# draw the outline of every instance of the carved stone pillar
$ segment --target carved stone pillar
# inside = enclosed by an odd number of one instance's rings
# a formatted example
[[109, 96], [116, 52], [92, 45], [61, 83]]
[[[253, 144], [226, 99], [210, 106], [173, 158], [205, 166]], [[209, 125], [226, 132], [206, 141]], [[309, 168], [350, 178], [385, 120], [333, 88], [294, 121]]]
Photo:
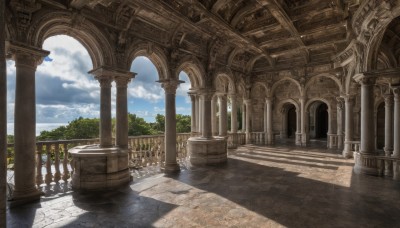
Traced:
[[211, 103], [211, 119], [212, 131], [212, 135], [214, 136], [218, 135], [219, 131], [218, 133], [217, 115], [217, 101], [218, 97], [217, 96], [213, 96]]
[[197, 96], [197, 101], [198, 109], [197, 107], [198, 124], [198, 132], [201, 133], [203, 132], [203, 123], [202, 125], [203, 119], [203, 106], [202, 108], [203, 104], [202, 97], [199, 93]]
[[373, 175], [377, 175], [378, 173], [376, 161], [377, 160], [370, 156], [376, 154], [375, 148], [374, 131], [374, 90], [375, 78], [376, 77], [362, 74], [356, 76], [353, 78], [361, 84], [361, 130], [360, 153], [360, 159], [357, 159], [355, 163], [354, 170], [357, 173], [361, 173]]
[[241, 131], [244, 132], [246, 131], [246, 106], [244, 101], [243, 100], [242, 109], [242, 126]]
[[342, 152], [343, 157], [347, 158], [351, 158], [353, 155], [352, 149], [350, 143], [353, 139], [354, 117], [354, 110], [353, 112], [354, 104], [354, 97], [349, 95], [344, 98], [345, 104], [345, 143], [343, 153]]
[[16, 71], [15, 107], [14, 116], [14, 141], [15, 163], [14, 168], [15, 190], [12, 197], [14, 202], [28, 202], [40, 199], [41, 192], [35, 186], [35, 169], [36, 163], [35, 159], [36, 149], [36, 112], [35, 89], [35, 73], [37, 65], [41, 63], [42, 59], [49, 54], [49, 52], [29, 47], [9, 44], [9, 52], [11, 52], [15, 61]]
[[252, 104], [251, 99], [247, 99], [246, 101], [245, 99], [246, 118], [246, 130], [245, 128], [246, 136], [246, 144], [250, 144], [251, 142], [251, 130], [252, 132], [251, 125], [251, 121], [252, 111], [251, 113], [252, 108]]
[[389, 93], [390, 94], [384, 94], [385, 108], [385, 145], [384, 149], [385, 153], [386, 156], [390, 156], [392, 154], [393, 150], [393, 103], [393, 95]]
[[116, 143], [115, 141], [116, 146], [122, 149], [128, 149], [128, 107], [127, 90], [128, 84], [135, 75], [131, 73], [125, 76], [116, 76], [115, 79], [117, 89], [116, 104]]
[[301, 143], [304, 147], [305, 146], [308, 144], [308, 136], [307, 123], [308, 125], [306, 118], [307, 120], [308, 115], [307, 111], [305, 109], [305, 101], [306, 103], [305, 97], [301, 97], [303, 98], [300, 98], [300, 102], [301, 120], [300, 119], [301, 125]]
[[203, 111], [203, 128], [202, 137], [207, 139], [212, 138], [211, 119], [211, 102], [213, 95], [214, 94], [210, 91], [205, 91], [202, 94], [201, 93], [203, 105], [202, 103]]
[[342, 149], [343, 147], [343, 101], [341, 98], [337, 98], [337, 147], [338, 149]]
[[96, 76], [95, 78], [99, 81], [100, 85], [100, 141], [100, 147], [104, 148], [108, 148], [113, 146], [112, 143], [112, 127], [111, 104], [111, 87], [112, 79], [110, 76], [102, 75], [100, 76]]
[[274, 144], [274, 139], [272, 121], [272, 98], [268, 97], [266, 99], [266, 120], [267, 124], [266, 135], [266, 139], [267, 145], [271, 145]]
[[400, 158], [400, 86], [395, 86], [397, 87], [392, 87], [393, 92], [394, 96], [394, 119], [393, 123], [394, 133], [394, 142], [393, 157]]
[[196, 101], [197, 103], [196, 95], [193, 93], [188, 93], [191, 99], [191, 130], [192, 134], [196, 132], [197, 132], [197, 112], [196, 108], [197, 106]]
[[295, 144], [298, 145], [302, 145], [302, 134], [301, 130], [302, 126], [301, 123], [302, 123], [301, 121], [302, 117], [301, 119], [302, 114], [300, 113], [303, 113], [299, 110], [296, 110], [296, 125], [295, 140]]
[[175, 102], [176, 91], [177, 87], [181, 81], [173, 81], [168, 80], [164, 81], [159, 81], [162, 85], [165, 91], [165, 106], [166, 110], [165, 115], [165, 134], [164, 132], [165, 138], [165, 172], [175, 172], [180, 170], [179, 166], [176, 159], [177, 155], [176, 146], [176, 106]]
[[[5, 32], [1, 32], [0, 35], [0, 192], [2, 193], [0, 196], [0, 227], [6, 227], [7, 222], [6, 221], [6, 181], [7, 177], [6, 164], [7, 138], [7, 79], [6, 70], [5, 47]], [[5, 1], [1, 1], [0, 6], [0, 31], [5, 31]]]
[[226, 137], [227, 135], [227, 98], [226, 94], [221, 94], [217, 97], [219, 97], [220, 106], [219, 127], [219, 136]]
[[237, 106], [236, 95], [232, 94], [230, 96], [232, 105], [231, 118], [231, 132], [233, 133], [237, 133], [238, 127], [237, 122], [238, 124], [237, 117]]

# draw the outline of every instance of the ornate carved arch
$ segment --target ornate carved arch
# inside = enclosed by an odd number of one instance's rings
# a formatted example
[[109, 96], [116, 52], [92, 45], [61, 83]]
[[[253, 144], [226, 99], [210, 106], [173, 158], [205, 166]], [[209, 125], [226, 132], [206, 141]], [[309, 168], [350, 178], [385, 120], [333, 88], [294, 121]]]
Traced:
[[44, 10], [35, 15], [27, 35], [28, 39], [27, 40], [30, 45], [42, 47], [44, 40], [51, 36], [58, 35], [68, 35], [78, 40], [87, 50], [92, 60], [94, 69], [103, 65], [108, 65], [113, 66], [116, 62], [114, 53], [111, 44], [105, 35], [93, 24], [78, 14], [73, 14], [72, 12], [64, 11]]
[[281, 110], [285, 105], [289, 104], [293, 104], [298, 111], [300, 110], [300, 106], [298, 102], [297, 102], [293, 99], [284, 99], [286, 100], [281, 100], [277, 105], [276, 107], [278, 108], [275, 110]]
[[236, 93], [236, 90], [234, 81], [234, 77], [232, 71], [228, 68], [224, 67], [226, 68], [220, 68], [216, 70], [213, 83], [214, 88], [216, 89], [217, 87], [218, 80], [222, 79], [220, 78], [225, 78], [228, 83], [228, 90], [227, 92], [234, 94]]
[[331, 108], [332, 106], [331, 101], [330, 103], [327, 99], [320, 97], [314, 97], [316, 98], [312, 98], [307, 101], [305, 105], [305, 109], [308, 113], [309, 112], [309, 108], [311, 104], [317, 101], [321, 102], [326, 104], [328, 108], [328, 114], [330, 115], [333, 110]]
[[275, 92], [275, 90], [282, 82], [287, 81], [293, 82], [298, 88], [300, 96], [301, 94], [302, 96], [302, 89], [300, 83], [296, 80], [292, 78], [288, 77], [283, 77], [283, 78], [273, 84], [271, 88], [270, 93], [270, 94], [268, 95], [273, 96]]
[[331, 74], [325, 73], [321, 73], [323, 74], [319, 74], [315, 76], [314, 76], [308, 80], [304, 88], [304, 93], [306, 94], [308, 90], [311, 85], [311, 83], [318, 79], [319, 78], [324, 77], [333, 80], [338, 87], [339, 88], [339, 92], [342, 93], [343, 89], [340, 80], [338, 78]]
[[140, 56], [144, 56], [150, 59], [155, 66], [158, 72], [160, 80], [164, 79], [168, 79], [172, 77], [171, 76], [169, 72], [169, 67], [166, 55], [163, 50], [163, 49], [152, 43], [146, 42], [141, 42], [139, 43], [135, 43], [131, 44], [127, 51], [127, 61], [128, 65], [127, 67], [129, 70], [131, 64], [136, 57]]
[[196, 89], [203, 88], [204, 84], [204, 76], [206, 75], [203, 64], [194, 56], [185, 56], [185, 57], [181, 59], [177, 66], [174, 77], [177, 77], [181, 71], [185, 71], [188, 75], [189, 79], [191, 83], [191, 88]]

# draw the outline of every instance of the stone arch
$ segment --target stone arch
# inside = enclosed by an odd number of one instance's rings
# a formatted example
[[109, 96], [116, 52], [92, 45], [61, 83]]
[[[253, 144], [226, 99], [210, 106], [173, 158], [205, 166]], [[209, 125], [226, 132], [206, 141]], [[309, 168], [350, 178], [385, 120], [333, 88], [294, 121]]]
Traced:
[[276, 105], [278, 111], [282, 109], [285, 105], [289, 104], [293, 104], [296, 108], [296, 111], [300, 111], [300, 105], [293, 99], [284, 99], [286, 100], [281, 100], [277, 105], [277, 107]]
[[236, 92], [236, 90], [233, 75], [232, 71], [228, 68], [221, 68], [216, 71], [213, 83], [215, 91], [219, 89], [217, 87], [220, 82], [228, 83], [227, 84], [225, 88], [226, 91], [223, 91], [223, 92], [235, 94]]
[[97, 68], [104, 65], [109, 65], [113, 66], [116, 62], [115, 56], [111, 44], [105, 35], [93, 24], [89, 21], [84, 19], [82, 16], [76, 15], [68, 11], [55, 11], [42, 11], [41, 13], [37, 13], [32, 20], [32, 24], [27, 34], [28, 44], [38, 47], [42, 47], [44, 41], [49, 37], [57, 35], [68, 35], [79, 41], [87, 50], [92, 61], [93, 68]]
[[400, 16], [400, 4], [395, 5], [385, 1], [375, 1], [371, 3], [370, 1], [364, 1], [353, 16], [352, 25], [357, 35], [357, 40], [363, 45], [365, 50], [359, 54], [363, 55], [361, 62], [361, 71], [365, 72], [376, 69], [379, 51], [379, 49], [382, 39], [387, 27], [392, 20]]
[[281, 79], [273, 84], [271, 88], [270, 93], [270, 94], [268, 95], [273, 96], [275, 92], [275, 90], [281, 83], [285, 81], [289, 81], [293, 83], [297, 86], [299, 94], [302, 95], [302, 91], [300, 83], [294, 79], [289, 77], [285, 77]]
[[329, 114], [333, 111], [331, 107], [332, 107], [332, 105], [327, 99], [319, 97], [314, 98], [308, 99], [308, 100], [305, 105], [305, 108], [306, 112], [309, 112], [309, 108], [312, 103], [317, 102], [321, 102], [325, 103], [328, 107], [328, 112]]
[[343, 88], [339, 79], [333, 75], [328, 73], [323, 73], [312, 77], [310, 80], [308, 80], [304, 88], [304, 94], [306, 94], [308, 90], [312, 83], [313, 82], [319, 78], [325, 77], [326, 78], [333, 80], [338, 87], [339, 91], [339, 93], [342, 93], [343, 89]]
[[158, 72], [159, 78], [161, 80], [170, 79], [171, 77], [169, 70], [167, 58], [163, 50], [163, 49], [152, 43], [148, 42], [142, 42], [138, 43], [134, 43], [128, 48], [127, 53], [127, 66], [129, 70], [130, 65], [134, 60], [136, 57], [143, 56], [149, 58], [153, 64], [154, 64]]
[[178, 66], [174, 76], [176, 79], [181, 71], [185, 71], [187, 74], [189, 78], [191, 85], [192, 88], [195, 89], [203, 88], [204, 86], [204, 81], [205, 71], [203, 66], [199, 60], [196, 57], [192, 56], [185, 56], [178, 64]]

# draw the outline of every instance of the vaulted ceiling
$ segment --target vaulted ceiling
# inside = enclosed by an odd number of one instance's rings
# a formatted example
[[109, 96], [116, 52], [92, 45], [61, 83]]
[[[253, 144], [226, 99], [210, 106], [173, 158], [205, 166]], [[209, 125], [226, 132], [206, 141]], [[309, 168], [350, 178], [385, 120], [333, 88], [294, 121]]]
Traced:
[[167, 48], [176, 48], [184, 52], [195, 55], [201, 59], [208, 58], [211, 47], [217, 50], [216, 64], [229, 66], [233, 69], [242, 72], [262, 72], [274, 69], [285, 69], [297, 66], [315, 65], [329, 63], [334, 55], [344, 50], [348, 43], [349, 30], [348, 26], [352, 14], [358, 5], [359, 0], [150, 0], [146, 1], [140, 0], [43, 0], [42, 3], [55, 7], [65, 6], [66, 8], [77, 9], [91, 20], [114, 29], [126, 31], [130, 35], [154, 42]]

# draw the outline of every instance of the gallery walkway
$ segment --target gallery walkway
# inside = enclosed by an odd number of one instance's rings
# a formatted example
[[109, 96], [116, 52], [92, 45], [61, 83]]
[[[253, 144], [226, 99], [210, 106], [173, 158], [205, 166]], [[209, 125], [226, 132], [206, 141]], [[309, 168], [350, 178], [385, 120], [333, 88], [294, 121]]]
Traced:
[[216, 167], [185, 169], [178, 174], [169, 176], [160, 173], [135, 181], [129, 186], [118, 191], [99, 193], [84, 193], [69, 192], [58, 198], [43, 198], [41, 202], [11, 209], [7, 213], [9, 227], [181, 227], [337, 227], [396, 227], [400, 222], [399, 214], [400, 210], [400, 183], [390, 179], [368, 176], [352, 175], [353, 160], [344, 160], [339, 154], [315, 148], [261, 147], [247, 145], [230, 152], [228, 163], [223, 167]]

